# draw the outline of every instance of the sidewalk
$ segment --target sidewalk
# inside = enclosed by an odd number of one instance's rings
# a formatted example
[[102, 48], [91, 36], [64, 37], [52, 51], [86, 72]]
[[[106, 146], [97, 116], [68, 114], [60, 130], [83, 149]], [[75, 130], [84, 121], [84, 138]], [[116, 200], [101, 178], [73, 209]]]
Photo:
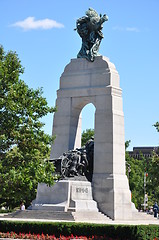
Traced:
[[93, 220], [89, 218], [90, 219], [85, 219], [83, 220], [81, 219], [73, 221], [63, 220], [56, 220], [46, 219], [28, 218], [19, 218], [3, 217], [2, 213], [1, 215], [0, 213], [0, 221], [4, 220], [5, 221], [28, 221], [45, 222], [66, 222], [83, 223], [87, 223], [104, 224], [109, 224], [114, 225], [112, 224], [119, 225], [117, 224], [132, 225], [159, 225], [159, 219], [154, 217], [150, 215], [147, 216], [147, 215], [146, 213], [142, 213], [144, 218], [145, 217], [148, 216], [151, 218], [147, 219], [143, 219], [127, 220], [110, 220], [112, 221], [105, 219], [106, 220], [100, 219], [97, 220], [93, 219]]

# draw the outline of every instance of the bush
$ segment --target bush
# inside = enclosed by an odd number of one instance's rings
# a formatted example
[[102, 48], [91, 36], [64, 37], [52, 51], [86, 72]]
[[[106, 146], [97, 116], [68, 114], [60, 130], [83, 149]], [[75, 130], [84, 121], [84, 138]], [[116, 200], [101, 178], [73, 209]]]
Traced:
[[58, 222], [29, 222], [9, 221], [0, 221], [0, 232], [10, 232], [21, 233], [42, 234], [55, 235], [57, 238], [61, 235], [65, 236], [69, 236], [72, 234], [75, 236], [84, 236], [88, 237], [95, 236], [105, 236], [113, 239], [130, 240], [138, 240], [159, 239], [159, 225], [117, 225], [95, 224], [82, 223]]
[[9, 213], [14, 211], [15, 210], [9, 209], [0, 209], [0, 213]]

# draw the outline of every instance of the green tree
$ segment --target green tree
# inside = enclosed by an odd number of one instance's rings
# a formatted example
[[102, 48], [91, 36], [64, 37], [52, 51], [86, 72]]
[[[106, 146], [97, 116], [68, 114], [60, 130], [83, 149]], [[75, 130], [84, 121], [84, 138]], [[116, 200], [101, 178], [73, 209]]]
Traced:
[[130, 157], [129, 153], [127, 150], [127, 149], [129, 146], [131, 141], [130, 140], [125, 142], [125, 147], [126, 153], [125, 151], [126, 167], [127, 165], [126, 172], [129, 180], [129, 184], [132, 195], [132, 201], [135, 204], [136, 208], [141, 208], [141, 204], [145, 203], [144, 202], [144, 174], [146, 168], [147, 170], [147, 162], [145, 158], [144, 158], [142, 154], [140, 154], [140, 158], [139, 159], [135, 159], [132, 157]]
[[86, 130], [82, 132], [81, 146], [82, 145], [83, 147], [90, 138], [91, 140], [91, 137], [94, 137], [94, 129], [86, 129]]
[[[148, 203], [147, 201], [148, 207], [149, 207], [153, 205], [155, 201], [159, 199], [159, 188], [158, 186], [159, 176], [158, 172], [159, 168], [159, 156], [155, 153], [154, 152], [153, 157], [145, 158], [140, 152], [140, 157], [139, 159], [135, 159], [129, 156], [129, 154], [126, 150], [126, 161], [129, 165], [131, 168], [131, 173], [130, 171], [128, 175], [128, 166], [127, 169], [127, 174], [129, 177], [129, 181], [130, 189], [132, 193], [132, 200], [135, 204], [138, 209], [142, 206], [140, 205], [144, 203], [144, 193], [148, 194]], [[144, 176], [145, 177], [145, 193], [144, 191]], [[127, 142], [126, 146], [128, 146], [128, 140]]]
[[149, 169], [149, 176], [150, 180], [149, 183], [151, 191], [151, 196], [152, 194], [151, 198], [153, 203], [156, 201], [159, 201], [159, 183], [158, 185], [159, 181], [159, 155], [155, 153], [154, 153], [151, 160], [151, 165]]
[[[144, 165], [142, 161], [142, 160], [135, 159], [131, 157], [130, 157], [128, 153], [126, 153], [126, 162], [130, 165], [131, 171], [130, 173], [129, 171], [129, 184], [132, 195], [132, 200], [137, 208], [140, 208], [142, 203], [144, 203]], [[128, 175], [128, 170], [127, 173]]]
[[[159, 179], [159, 147], [158, 150], [156, 152], [154, 151], [149, 165], [149, 171], [148, 169], [149, 175], [149, 185], [151, 192], [151, 200], [153, 205], [155, 201], [159, 201], [159, 183], [158, 185]], [[159, 122], [156, 122], [154, 125], [157, 131], [159, 132]]]
[[127, 140], [125, 143], [125, 149], [127, 153], [127, 150], [131, 142], [131, 140]]
[[44, 182], [50, 185], [53, 184], [53, 178], [52, 173], [54, 169], [52, 164], [44, 160], [49, 157], [50, 145], [53, 139], [48, 135], [44, 133], [43, 127], [44, 125], [41, 120], [43, 116], [47, 115], [49, 113], [53, 113], [56, 109], [49, 107], [46, 99], [41, 95], [43, 94], [42, 89], [32, 90], [20, 79], [20, 75], [23, 74], [24, 70], [16, 53], [11, 51], [5, 54], [3, 47], [0, 45], [0, 120], [1, 118], [0, 127], [0, 204], [8, 206], [12, 208], [18, 205], [19, 206], [21, 199], [25, 200], [27, 206], [35, 196], [38, 182]]
[[157, 131], [159, 132], [159, 122], [157, 122], [153, 125], [155, 126]]

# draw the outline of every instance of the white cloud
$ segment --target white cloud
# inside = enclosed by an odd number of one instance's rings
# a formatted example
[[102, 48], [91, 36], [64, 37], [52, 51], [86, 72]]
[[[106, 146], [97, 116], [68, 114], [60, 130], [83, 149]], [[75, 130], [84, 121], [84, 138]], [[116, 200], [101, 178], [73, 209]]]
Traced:
[[126, 31], [136, 32], [139, 32], [139, 29], [135, 27], [128, 27], [127, 26]]
[[63, 24], [59, 23], [54, 20], [46, 18], [46, 19], [39, 20], [35, 20], [35, 18], [33, 17], [29, 17], [23, 20], [24, 21], [19, 21], [11, 25], [11, 26], [15, 27], [19, 27], [23, 29], [24, 30], [39, 29], [43, 29], [47, 30], [45, 29], [58, 28], [63, 28], [64, 26]]
[[136, 32], [140, 32], [140, 30], [138, 28], [134, 27], [127, 27], [123, 28], [125, 27], [116, 26], [112, 28], [114, 29], [113, 30], [119, 31], [123, 31]]
[[124, 28], [119, 26], [115, 26], [111, 29], [119, 31], [124, 31]]

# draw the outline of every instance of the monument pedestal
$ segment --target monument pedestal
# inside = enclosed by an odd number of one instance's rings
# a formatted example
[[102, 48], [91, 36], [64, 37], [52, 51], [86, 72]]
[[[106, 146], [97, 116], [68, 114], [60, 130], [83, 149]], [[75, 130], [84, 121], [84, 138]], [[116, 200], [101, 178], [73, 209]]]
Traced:
[[32, 203], [31, 209], [34, 210], [58, 211], [62, 211], [67, 212], [67, 211], [76, 212], [98, 212], [97, 203], [93, 200], [92, 195], [92, 190], [91, 183], [86, 181], [79, 181], [63, 180], [59, 180], [54, 186], [50, 187], [43, 183], [38, 184], [38, 186], [36, 198]]

